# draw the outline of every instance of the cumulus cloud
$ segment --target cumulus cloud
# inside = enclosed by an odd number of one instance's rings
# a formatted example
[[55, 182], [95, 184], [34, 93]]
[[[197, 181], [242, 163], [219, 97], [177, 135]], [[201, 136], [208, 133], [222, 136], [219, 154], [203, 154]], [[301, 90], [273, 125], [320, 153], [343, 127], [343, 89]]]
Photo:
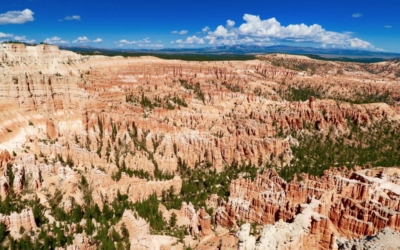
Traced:
[[374, 47], [370, 43], [357, 38], [351, 38], [353, 39], [349, 39], [350, 45], [350, 47], [355, 48], [359, 48], [366, 49]]
[[13, 37], [13, 34], [8, 34], [0, 32], [0, 38], [6, 38]]
[[195, 36], [190, 36], [192, 37], [189, 37], [185, 40], [180, 39], [175, 41], [175, 42], [172, 43], [183, 44], [204, 44], [204, 40], [203, 38], [199, 38]]
[[88, 38], [85, 36], [81, 37], [79, 37], [75, 40], [72, 42], [74, 43], [86, 44], [87, 43], [101, 43], [102, 41], [102, 39], [100, 38], [98, 38], [94, 40], [93, 41]]
[[26, 40], [26, 36], [16, 36], [13, 38], [19, 41], [24, 40]]
[[15, 36], [14, 39], [21, 42], [28, 43], [34, 43], [37, 42], [33, 39], [27, 39], [26, 36]]
[[202, 31], [204, 33], [208, 32], [209, 30], [210, 32], [210, 28], [207, 26], [203, 28]]
[[59, 37], [55, 36], [51, 38], [47, 38], [42, 42], [49, 44], [60, 45], [69, 44], [69, 41], [65, 40], [63, 40]]
[[126, 45], [136, 44], [138, 42], [134, 41], [129, 41], [125, 39], [123, 39], [115, 43], [118, 43], [120, 47], [121, 46]]
[[71, 16], [67, 16], [63, 19], [65, 20], [70, 21], [81, 21], [81, 16], [77, 15], [73, 15]]
[[173, 31], [170, 33], [175, 34], [184, 35], [188, 33], [188, 30], [184, 30], [178, 31], [174, 30], [176, 31]]
[[32, 22], [34, 19], [33, 14], [34, 14], [30, 9], [26, 9], [22, 11], [11, 11], [1, 14], [0, 15], [0, 25], [13, 24], [23, 24], [28, 22]]
[[147, 37], [145, 38], [140, 40], [136, 40], [130, 41], [125, 39], [115, 42], [120, 47], [124, 46], [125, 45], [135, 45], [141, 47], [161, 47], [165, 46], [160, 42], [162, 41], [157, 41], [155, 42], [151, 41], [149, 37]]
[[81, 37], [78, 37], [75, 41], [74, 39], [73, 43], [85, 43], [92, 42], [85, 36]]
[[235, 24], [235, 22], [231, 20], [227, 20], [227, 25], [225, 25], [229, 28], [234, 26]]
[[324, 47], [358, 48], [367, 49], [376, 49], [372, 44], [357, 38], [350, 32], [340, 32], [328, 31], [318, 24], [307, 25], [302, 23], [300, 24], [291, 24], [287, 26], [283, 26], [274, 18], [263, 20], [258, 16], [249, 14], [245, 14], [243, 17], [244, 22], [235, 28], [235, 22], [228, 19], [225, 25], [220, 25], [213, 31], [207, 26], [201, 30], [207, 34], [203, 37], [199, 37], [193, 36], [186, 39], [179, 39], [172, 43], [181, 44], [201, 44], [206, 43], [214, 45], [227, 45], [244, 44], [267, 45], [271, 45], [277, 42], [291, 42], [316, 43]]
[[362, 13], [355, 13], [353, 14], [352, 15], [353, 18], [358, 18], [363, 16]]
[[140, 43], [151, 43], [151, 41], [149, 37], [147, 37], [143, 39], [138, 41]]

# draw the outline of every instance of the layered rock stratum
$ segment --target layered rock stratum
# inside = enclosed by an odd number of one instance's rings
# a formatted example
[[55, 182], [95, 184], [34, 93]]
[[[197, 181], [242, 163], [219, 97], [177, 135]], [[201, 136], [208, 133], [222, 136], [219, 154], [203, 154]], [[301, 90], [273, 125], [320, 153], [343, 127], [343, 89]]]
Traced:
[[[388, 228], [395, 231], [399, 231], [400, 213], [399, 209], [400, 201], [400, 169], [394, 168], [379, 168], [371, 170], [348, 171], [344, 168], [338, 170], [326, 171], [323, 177], [317, 178], [302, 174], [302, 181], [293, 181], [289, 183], [280, 178], [274, 170], [269, 170], [257, 176], [253, 182], [249, 179], [243, 178], [233, 181], [230, 187], [230, 198], [226, 205], [219, 207], [216, 215], [217, 223], [229, 227], [235, 226], [238, 219], [267, 226], [262, 231], [256, 249], [309, 249], [317, 246], [321, 249], [337, 249], [336, 240], [342, 237], [349, 239], [355, 239], [365, 236], [373, 236], [383, 229]], [[255, 244], [255, 240], [243, 237], [242, 244]], [[242, 226], [241, 233], [249, 237], [248, 229]]]
[[[377, 168], [381, 162], [379, 156], [359, 170], [332, 169], [319, 178], [304, 173], [291, 182], [283, 180], [275, 170], [265, 170], [266, 166], [273, 166], [278, 170], [291, 169], [300, 160], [295, 150], [303, 145], [302, 137], [316, 136], [359, 148], [372, 147], [354, 131], [372, 135], [386, 124], [395, 129], [399, 124], [400, 113], [399, 62], [393, 61], [371, 64], [318, 61], [307, 57], [275, 54], [257, 56], [254, 60], [203, 62], [159, 59], [155, 57], [127, 57], [84, 56], [49, 45], [27, 46], [20, 44], [0, 44], [0, 198], [9, 208], [1, 207], [0, 220], [11, 237], [25, 239], [29, 237], [38, 244], [53, 244], [43, 236], [45, 229], [53, 228], [47, 234], [54, 238], [55, 245], [75, 249], [105, 247], [107, 237], [115, 241], [114, 247], [138, 249], [181, 249], [185, 246], [200, 249], [333, 249], [343, 245], [339, 239], [353, 240], [374, 235], [385, 228], [400, 231], [398, 168]], [[197, 179], [190, 184], [207, 186], [190, 194], [186, 194], [189, 178], [184, 174], [201, 172], [220, 177], [237, 165], [259, 168], [253, 182], [246, 173], [240, 173], [232, 180], [228, 178], [210, 187], [205, 185], [206, 179]], [[140, 217], [140, 204], [153, 196], [167, 207], [150, 208], [168, 221], [162, 231], [154, 229], [158, 223]], [[395, 153], [397, 144], [391, 140], [379, 150]], [[396, 130], [386, 129], [379, 136], [396, 137]], [[383, 163], [395, 167], [398, 162], [393, 156]], [[99, 219], [99, 212], [106, 218], [109, 207], [114, 209], [108, 220]], [[229, 192], [215, 194], [230, 182]], [[208, 199], [200, 202], [195, 199], [206, 194]], [[308, 170], [322, 168], [309, 163]], [[12, 240], [8, 235], [3, 245], [11, 244]], [[257, 224], [255, 231], [249, 223], [238, 227], [244, 222]], [[338, 166], [338, 159], [331, 159], [332, 166]], [[181, 203], [173, 209], [171, 204], [177, 200]], [[353, 159], [341, 161], [353, 165]]]

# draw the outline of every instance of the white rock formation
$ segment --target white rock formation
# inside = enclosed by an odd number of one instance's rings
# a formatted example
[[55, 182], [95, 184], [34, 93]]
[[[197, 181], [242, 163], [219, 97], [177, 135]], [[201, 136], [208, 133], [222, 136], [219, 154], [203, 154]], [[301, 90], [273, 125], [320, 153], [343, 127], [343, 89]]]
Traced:
[[367, 250], [377, 249], [394, 250], [400, 249], [400, 233], [388, 228], [383, 229], [377, 234], [373, 236], [367, 236], [359, 239], [349, 240], [345, 239], [347, 238], [342, 238], [337, 240], [338, 250], [362, 250], [369, 249]]
[[250, 231], [251, 227], [249, 223], [247, 223], [242, 225], [236, 236], [238, 237], [239, 241], [239, 250], [254, 250], [255, 248], [256, 241], [254, 236], [250, 235]]

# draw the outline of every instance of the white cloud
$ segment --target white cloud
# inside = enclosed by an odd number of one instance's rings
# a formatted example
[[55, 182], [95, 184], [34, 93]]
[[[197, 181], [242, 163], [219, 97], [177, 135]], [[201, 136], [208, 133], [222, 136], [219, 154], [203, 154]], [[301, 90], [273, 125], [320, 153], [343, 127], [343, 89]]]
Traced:
[[147, 37], [143, 39], [138, 41], [138, 43], [151, 43], [151, 41], [149, 37]]
[[219, 25], [214, 31], [204, 28], [203, 31], [208, 31], [205, 37], [190, 37], [185, 40], [179, 39], [174, 43], [200, 43], [201, 40], [206, 41], [210, 44], [221, 45], [249, 44], [264, 45], [270, 45], [277, 42], [294, 42], [317, 43], [326, 47], [356, 48], [369, 49], [376, 49], [372, 44], [357, 38], [350, 32], [340, 32], [328, 31], [318, 24], [309, 25], [303, 24], [291, 24], [287, 26], [283, 26], [274, 18], [263, 20], [258, 16], [249, 14], [243, 16], [244, 23], [235, 28], [235, 21], [228, 20], [225, 26]]
[[211, 29], [207, 26], [203, 28], [202, 31], [204, 33], [205, 33], [209, 31]]
[[25, 37], [27, 36], [15, 36], [14, 39], [21, 42], [30, 43], [34, 43], [37, 42], [33, 39], [30, 39], [30, 40]]
[[233, 32], [229, 33], [227, 29], [223, 26], [222, 25], [218, 26], [216, 30], [214, 32], [210, 32], [209, 34], [216, 37], [224, 37], [235, 36], [235, 33]]
[[67, 16], [63, 19], [65, 20], [70, 21], [81, 21], [81, 16], [77, 15], [73, 15], [71, 16]]
[[125, 39], [115, 42], [120, 47], [124, 46], [125, 45], [135, 45], [141, 47], [162, 47], [164, 46], [161, 41], [157, 41], [155, 42], [151, 41], [149, 37], [143, 38], [145, 39], [134, 41], [136, 40], [130, 41]]
[[228, 27], [233, 27], [235, 24], [235, 22], [231, 20], [227, 20], [227, 27], [230, 28]]
[[26, 36], [15, 36], [14, 39], [19, 41], [26, 40]]
[[78, 37], [75, 41], [74, 39], [73, 43], [82, 43], [80, 44], [85, 43], [92, 42], [85, 36], [81, 37]]
[[181, 39], [175, 41], [174, 43], [181, 44], [204, 44], [204, 40], [203, 38], [199, 38], [195, 36], [190, 36], [192, 37], [189, 37], [185, 40], [184, 41]]
[[291, 24], [287, 26], [282, 26], [275, 18], [271, 18], [267, 20], [262, 20], [257, 16], [245, 14], [243, 18], [246, 22], [239, 27], [237, 31], [238, 31], [239, 35], [249, 36], [256, 37], [263, 37], [283, 39], [305, 41], [323, 40], [327, 38], [327, 36], [332, 36], [334, 32], [328, 32], [323, 29], [320, 25], [316, 24], [309, 26], [302, 24]]
[[101, 43], [102, 41], [102, 39], [100, 38], [98, 38], [94, 40], [93, 41], [88, 38], [89, 37], [84, 36], [83, 37], [79, 37], [71, 43], [78, 43], [82, 44], [91, 43]]
[[161, 48], [159, 47], [164, 47], [164, 45], [162, 44], [138, 44], [139, 47], [156, 47]]
[[123, 39], [115, 43], [119, 43], [120, 45], [118, 46], [127, 45], [135, 44], [138, 42], [134, 41], [129, 41], [125, 39]]
[[176, 31], [173, 31], [170, 33], [175, 34], [184, 35], [188, 33], [188, 30], [184, 30], [178, 31], [174, 30]]
[[0, 32], [0, 38], [6, 38], [11, 37], [14, 35], [12, 34], [8, 34]]
[[362, 13], [355, 13], [353, 14], [352, 15], [353, 18], [358, 18], [363, 16]]
[[390, 25], [386, 25], [383, 27], [388, 28], [392, 28], [392, 26]]
[[55, 36], [51, 38], [47, 38], [42, 42], [49, 44], [61, 45], [65, 44], [69, 44], [69, 41], [65, 40], [63, 40], [60, 38], [56, 36]]
[[32, 22], [34, 19], [33, 14], [34, 14], [31, 10], [27, 9], [26, 9], [22, 11], [11, 11], [1, 14], [0, 15], [0, 25], [11, 24], [23, 24], [28, 22]]
[[370, 43], [357, 38], [351, 38], [353, 39], [349, 39], [350, 45], [353, 48], [358, 48], [367, 49], [373, 47]]

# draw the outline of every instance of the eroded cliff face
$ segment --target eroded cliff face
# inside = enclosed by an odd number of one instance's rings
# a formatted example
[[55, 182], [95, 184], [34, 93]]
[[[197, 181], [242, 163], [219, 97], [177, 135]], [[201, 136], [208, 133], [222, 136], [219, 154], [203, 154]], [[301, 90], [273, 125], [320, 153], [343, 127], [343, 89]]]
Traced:
[[[46, 45], [31, 47], [18, 44], [0, 44], [0, 169], [0, 195], [3, 200], [11, 194], [28, 199], [32, 193], [47, 210], [58, 208], [69, 213], [78, 207], [84, 212], [87, 207], [97, 205], [100, 209], [126, 195], [130, 202], [143, 201], [153, 194], [159, 197], [168, 190], [179, 197], [184, 180], [180, 176], [180, 163], [193, 170], [210, 168], [218, 173], [235, 163], [261, 166], [272, 163], [279, 167], [288, 166], [294, 160], [293, 149], [300, 142], [285, 132], [295, 131], [305, 135], [315, 133], [326, 135], [332, 131], [334, 139], [349, 135], [353, 123], [365, 130], [381, 121], [398, 123], [400, 110], [397, 105], [400, 96], [398, 80], [395, 76], [399, 66], [396, 62], [369, 65], [323, 62], [296, 56], [263, 56], [251, 61], [207, 62], [193, 62], [174, 60], [163, 60], [152, 57], [129, 58], [79, 55]], [[396, 169], [380, 170], [345, 172], [328, 172], [321, 178], [302, 176], [303, 180], [286, 183], [272, 169], [260, 175], [252, 182], [243, 178], [232, 181], [229, 201], [219, 207], [215, 218], [218, 224], [228, 228], [235, 226], [239, 220], [264, 224], [280, 223], [265, 229], [264, 235], [269, 235], [271, 230], [293, 235], [294, 241], [287, 246], [289, 250], [299, 244], [330, 249], [334, 246], [334, 238], [339, 236], [354, 238], [373, 234], [386, 226], [399, 231], [399, 208]], [[188, 218], [193, 234], [210, 239], [216, 246], [222, 238], [221, 249], [233, 247], [237, 239], [233, 236], [215, 236], [211, 224], [211, 215], [203, 209], [183, 205], [180, 216]], [[154, 247], [170, 246], [177, 238], [145, 235], [140, 239], [131, 237], [130, 242]], [[302, 88], [310, 88], [320, 96], [309, 96], [301, 101], [290, 100], [290, 92]], [[77, 232], [71, 249], [94, 247], [91, 238]], [[351, 104], [348, 100], [376, 94], [387, 103]], [[122, 220], [132, 233], [136, 231], [132, 212], [127, 211]], [[215, 208], [219, 202], [217, 195], [206, 203]], [[295, 234], [289, 223], [294, 222], [301, 229]], [[265, 238], [260, 244], [277, 245]], [[202, 242], [204, 249], [215, 247]]]
[[309, 204], [303, 204], [301, 207], [301, 213], [295, 215], [292, 223], [285, 223], [282, 219], [275, 223], [264, 227], [257, 241], [254, 236], [250, 235], [250, 223], [243, 224], [237, 234], [239, 241], [239, 249], [243, 250], [258, 249], [256, 250], [275, 249], [331, 249], [336, 248], [335, 236], [330, 222], [328, 218], [314, 211], [320, 204], [318, 200], [312, 199]]
[[0, 222], [5, 224], [6, 228], [10, 233], [12, 237], [16, 238], [20, 238], [21, 236], [20, 231], [22, 227], [25, 231], [29, 231], [37, 228], [36, 222], [35, 222], [32, 210], [30, 209], [25, 209], [20, 212], [21, 213], [14, 212], [9, 215], [6, 215], [0, 214]]
[[[268, 239], [260, 238], [259, 245], [270, 244], [278, 246], [281, 242], [292, 242], [278, 249], [293, 249], [300, 245], [306, 249], [310, 249], [316, 246], [320, 249], [332, 249], [336, 247], [335, 241], [336, 237], [344, 237], [350, 239], [376, 234], [382, 229], [387, 227], [396, 231], [400, 230], [399, 225], [400, 185], [399, 178], [400, 170], [396, 168], [382, 168], [371, 170], [348, 171], [346, 168], [327, 170], [323, 177], [319, 178], [302, 175], [302, 181], [295, 181], [288, 183], [281, 179], [273, 169], [257, 176], [254, 181], [242, 178], [232, 181], [229, 200], [226, 205], [219, 207], [216, 216], [217, 223], [229, 227], [235, 226], [238, 220], [267, 225], [261, 235], [268, 235]], [[281, 235], [290, 234], [292, 238], [284, 240]], [[286, 234], [284, 230], [289, 230]]]
[[211, 216], [206, 212], [204, 207], [203, 207], [196, 212], [195, 207], [194, 209], [193, 204], [184, 202], [180, 210], [180, 215], [189, 219], [189, 231], [192, 236], [205, 236], [212, 235], [213, 233], [211, 227]]
[[[50, 46], [25, 47], [21, 45], [3, 45], [2, 50], [5, 67], [0, 69], [5, 75], [0, 85], [0, 103], [3, 107], [0, 122], [1, 148], [9, 151], [20, 148], [25, 142], [35, 154], [71, 156], [80, 165], [106, 165], [112, 161], [117, 166], [125, 162], [130, 168], [152, 172], [157, 168], [170, 173], [176, 171], [179, 157], [189, 165], [210, 163], [219, 171], [233, 162], [267, 162], [280, 156], [286, 163], [292, 159], [290, 141], [278, 136], [280, 130], [305, 130], [305, 123], [326, 133], [332, 125], [344, 133], [348, 130], [348, 120], [367, 125], [383, 119], [399, 120], [398, 110], [391, 106], [383, 104], [352, 105], [347, 103], [312, 98], [303, 102], [283, 102], [279, 92], [288, 86], [299, 87], [306, 81], [324, 88], [327, 79], [316, 74], [311, 77], [290, 69], [273, 66], [270, 61], [259, 60], [240, 62], [186, 62], [174, 60], [164, 60], [148, 57], [127, 59], [123, 58], [85, 57]], [[377, 82], [376, 76], [366, 72], [364, 77], [349, 73], [344, 75], [328, 75], [348, 88], [358, 90], [368, 84], [359, 78], [374, 82], [368, 89], [372, 92], [381, 92], [380, 86], [385, 87], [392, 98], [396, 99], [398, 90], [393, 79], [389, 78]], [[285, 58], [290, 64], [293, 59], [315, 67], [321, 63], [314, 60]], [[355, 92], [345, 90], [342, 98], [350, 98]], [[344, 66], [335, 64], [337, 68]], [[40, 72], [36, 67], [43, 68]]]

